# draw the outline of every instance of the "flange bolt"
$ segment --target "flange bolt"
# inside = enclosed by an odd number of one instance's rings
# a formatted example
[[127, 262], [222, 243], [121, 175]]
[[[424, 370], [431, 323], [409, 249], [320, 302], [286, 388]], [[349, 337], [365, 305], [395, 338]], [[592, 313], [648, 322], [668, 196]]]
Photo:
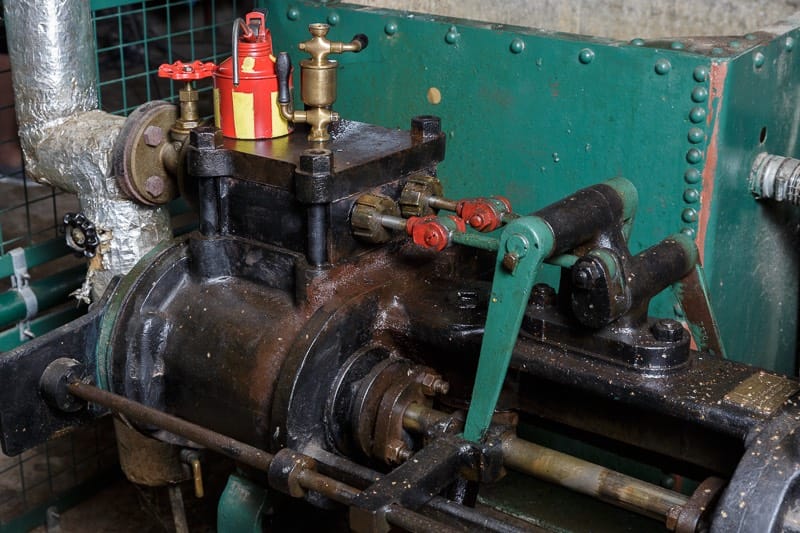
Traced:
[[652, 328], [652, 332], [656, 340], [663, 342], [676, 342], [681, 340], [683, 336], [683, 327], [681, 323], [671, 319], [661, 319], [656, 322]]
[[536, 307], [546, 307], [554, 305], [556, 303], [557, 295], [553, 287], [544, 283], [538, 283], [532, 288], [531, 301]]

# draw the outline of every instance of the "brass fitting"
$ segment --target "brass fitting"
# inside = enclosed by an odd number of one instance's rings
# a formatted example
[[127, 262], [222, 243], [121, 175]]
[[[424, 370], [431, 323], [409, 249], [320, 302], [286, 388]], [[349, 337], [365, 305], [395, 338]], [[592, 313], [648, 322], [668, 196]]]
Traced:
[[174, 141], [184, 142], [188, 137], [190, 130], [200, 125], [201, 119], [198, 107], [199, 93], [193, 86], [191, 81], [187, 81], [185, 85], [179, 92], [180, 113], [178, 118], [170, 130], [172, 137]]
[[288, 55], [280, 53], [276, 67], [279, 84], [279, 100], [281, 113], [284, 118], [294, 123], [307, 123], [312, 127], [307, 140], [314, 141], [326, 141], [330, 139], [328, 125], [339, 120], [339, 115], [330, 109], [336, 99], [338, 62], [328, 58], [330, 53], [359, 52], [367, 47], [368, 41], [364, 34], [356, 35], [349, 43], [329, 41], [326, 37], [330, 27], [322, 23], [309, 24], [309, 31], [313, 37], [309, 40], [299, 44], [299, 49], [308, 53], [310, 58], [301, 61], [301, 98], [306, 107], [305, 111], [295, 111], [289, 95], [288, 78], [291, 66]]

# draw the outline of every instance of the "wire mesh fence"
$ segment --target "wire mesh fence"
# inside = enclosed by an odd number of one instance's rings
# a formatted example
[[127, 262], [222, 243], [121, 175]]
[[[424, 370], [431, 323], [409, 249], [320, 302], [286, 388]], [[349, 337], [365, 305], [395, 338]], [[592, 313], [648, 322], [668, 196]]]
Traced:
[[[96, 39], [99, 105], [103, 111], [126, 116], [142, 103], [156, 99], [176, 101], [178, 89], [171, 80], [157, 77], [158, 68], [162, 63], [197, 60], [219, 62], [230, 54], [230, 37], [233, 20], [260, 4], [235, 0], [92, 0], [93, 24]], [[66, 271], [80, 264], [61, 243], [63, 239], [61, 221], [65, 213], [79, 211], [79, 206], [74, 196], [36, 183], [25, 174], [18, 147], [11, 92], [11, 73], [5, 49], [0, 49], [0, 318], [3, 314], [3, 297], [13, 301], [9, 251], [22, 247], [31, 266], [28, 272], [32, 283], [39, 279], [47, 287]], [[44, 509], [55, 502], [75, 501], [77, 491], [85, 490], [115, 468], [116, 456], [113, 433], [106, 421], [65, 435], [16, 457], [0, 456], [0, 531], [23, 531], [44, 520]], [[27, 324], [0, 322], [0, 353], [75, 318], [81, 312], [69, 299], [66, 289], [61, 302]], [[198, 81], [202, 116], [211, 114], [210, 82]]]

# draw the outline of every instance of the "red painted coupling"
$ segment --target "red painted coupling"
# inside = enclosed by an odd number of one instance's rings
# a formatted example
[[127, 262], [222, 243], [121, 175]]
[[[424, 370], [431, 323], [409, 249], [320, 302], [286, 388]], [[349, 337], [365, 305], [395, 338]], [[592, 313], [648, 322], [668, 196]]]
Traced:
[[[424, 217], [411, 217], [407, 220], [406, 227], [406, 232], [411, 236], [414, 243], [421, 247], [438, 251], [444, 250], [450, 243], [451, 231], [466, 232], [466, 224], [462, 219], [452, 215], [444, 218], [441, 218], [435, 215], [429, 215]], [[444, 224], [447, 220], [452, 221], [455, 227], [449, 228]]]
[[500, 196], [496, 196], [489, 198], [479, 198], [462, 200], [457, 203], [456, 210], [457, 215], [464, 220], [472, 227], [481, 232], [489, 232], [493, 231], [502, 225], [502, 218], [504, 214], [511, 212], [511, 205], [509, 200]]

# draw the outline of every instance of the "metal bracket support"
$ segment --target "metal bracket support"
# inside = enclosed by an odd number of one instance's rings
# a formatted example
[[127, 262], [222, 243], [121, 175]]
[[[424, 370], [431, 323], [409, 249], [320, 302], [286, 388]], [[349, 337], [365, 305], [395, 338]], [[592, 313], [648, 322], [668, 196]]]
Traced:
[[38, 301], [36, 296], [29, 284], [30, 276], [28, 272], [26, 259], [24, 249], [20, 248], [15, 248], [9, 252], [12, 262], [13, 273], [11, 277], [12, 288], [16, 290], [25, 303], [26, 311], [26, 317], [18, 323], [18, 328], [20, 336], [20, 341], [25, 341], [35, 337], [30, 328], [30, 320], [38, 314]]
[[555, 239], [552, 229], [542, 218], [532, 216], [518, 218], [505, 226], [500, 238], [494, 278], [476, 377], [469, 409], [465, 425], [464, 436], [467, 440], [478, 441], [489, 426], [502, 388], [532, 287], [544, 261], [553, 251]]

